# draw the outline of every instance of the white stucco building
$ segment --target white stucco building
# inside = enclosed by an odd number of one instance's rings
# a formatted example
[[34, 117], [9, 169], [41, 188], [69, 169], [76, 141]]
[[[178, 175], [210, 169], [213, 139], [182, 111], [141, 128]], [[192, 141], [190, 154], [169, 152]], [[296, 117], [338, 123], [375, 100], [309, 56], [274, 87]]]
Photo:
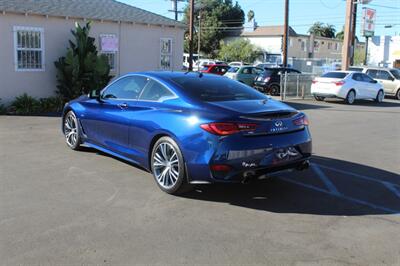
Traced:
[[165, 69], [178, 70], [182, 68], [183, 44], [185, 25], [165, 17], [128, 5], [112, 0], [0, 0], [0, 97], [5, 103], [13, 100], [15, 96], [25, 93], [38, 98], [54, 95], [56, 88], [56, 70], [53, 63], [60, 57], [65, 55], [68, 44], [68, 40], [73, 39], [71, 32], [77, 22], [82, 25], [92, 20], [90, 36], [95, 37], [99, 52], [106, 54], [109, 59], [112, 70], [111, 74], [117, 76], [128, 72]]
[[400, 68], [400, 36], [375, 36], [369, 39], [368, 48], [368, 64], [375, 66], [392, 67], [396, 67]]

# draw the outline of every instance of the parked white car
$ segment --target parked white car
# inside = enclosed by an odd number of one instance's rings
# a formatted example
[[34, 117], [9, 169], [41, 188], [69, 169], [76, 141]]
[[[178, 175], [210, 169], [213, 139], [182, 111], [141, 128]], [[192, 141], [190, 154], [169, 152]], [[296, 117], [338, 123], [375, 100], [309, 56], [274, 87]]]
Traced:
[[353, 104], [355, 100], [362, 99], [372, 99], [378, 102], [382, 102], [384, 98], [384, 90], [382, 84], [379, 83], [366, 74], [348, 71], [332, 71], [334, 72], [329, 72], [313, 80], [311, 88], [311, 92], [317, 101], [321, 101], [327, 98], [340, 98], [345, 100], [349, 104]]

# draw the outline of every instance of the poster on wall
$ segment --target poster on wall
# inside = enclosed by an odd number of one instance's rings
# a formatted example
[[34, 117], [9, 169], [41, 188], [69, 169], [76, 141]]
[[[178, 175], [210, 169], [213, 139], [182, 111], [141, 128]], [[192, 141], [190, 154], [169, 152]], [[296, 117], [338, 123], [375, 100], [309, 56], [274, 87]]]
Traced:
[[112, 34], [106, 34], [108, 35], [102, 34], [104, 35], [100, 35], [100, 44], [101, 52], [118, 52], [118, 47], [119, 45], [117, 36]]

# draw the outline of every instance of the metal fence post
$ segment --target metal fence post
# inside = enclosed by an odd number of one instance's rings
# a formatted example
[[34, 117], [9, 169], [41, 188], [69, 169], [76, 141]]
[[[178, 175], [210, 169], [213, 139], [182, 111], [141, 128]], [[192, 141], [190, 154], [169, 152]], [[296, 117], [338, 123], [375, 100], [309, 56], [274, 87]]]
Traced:
[[286, 98], [287, 84], [287, 75], [289, 74], [285, 73], [284, 88], [284, 101]]
[[282, 90], [283, 85], [284, 87], [283, 80], [283, 75], [280, 75], [280, 87], [279, 85], [280, 93], [280, 97], [282, 102], [284, 100], [284, 96]]
[[297, 74], [296, 90], [296, 98], [300, 97], [299, 96], [299, 78], [300, 74]]

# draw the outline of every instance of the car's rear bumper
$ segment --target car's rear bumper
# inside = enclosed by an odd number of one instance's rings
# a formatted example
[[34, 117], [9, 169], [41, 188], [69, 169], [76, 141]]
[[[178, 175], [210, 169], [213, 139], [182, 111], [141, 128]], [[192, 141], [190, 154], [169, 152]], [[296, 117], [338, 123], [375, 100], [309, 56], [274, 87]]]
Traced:
[[322, 93], [314, 92], [313, 95], [318, 97], [331, 98], [342, 98], [338, 96], [339, 95], [328, 93]]
[[[255, 177], [282, 170], [300, 168], [311, 157], [312, 149], [312, 143], [310, 134], [307, 127], [302, 130], [289, 133], [275, 135], [251, 137], [230, 137], [222, 140], [214, 146], [211, 146], [209, 151], [205, 152], [210, 156], [204, 161], [187, 161], [187, 170], [189, 182], [197, 183], [236, 182], [241, 182], [250, 176]], [[212, 165], [228, 166], [230, 170], [224, 171], [212, 171]], [[298, 152], [296, 156], [289, 155], [283, 158], [279, 158], [278, 155], [289, 153], [293, 148]]]

